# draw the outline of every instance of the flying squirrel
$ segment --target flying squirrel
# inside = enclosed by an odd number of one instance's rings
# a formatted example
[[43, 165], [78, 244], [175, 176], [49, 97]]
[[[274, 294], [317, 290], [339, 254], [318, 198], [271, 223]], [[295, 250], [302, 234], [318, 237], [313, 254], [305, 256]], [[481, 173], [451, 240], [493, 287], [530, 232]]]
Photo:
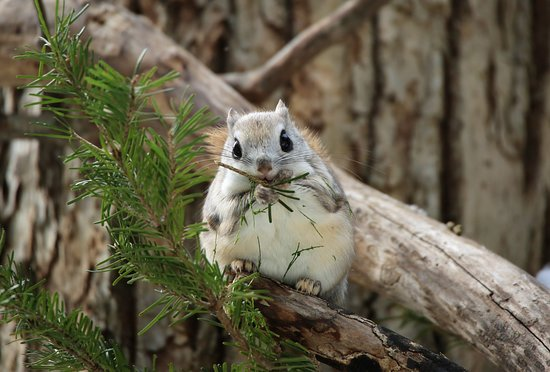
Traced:
[[285, 104], [280, 100], [275, 111], [253, 112], [242, 115], [230, 108], [227, 118], [227, 130], [218, 128], [211, 131], [206, 140], [219, 156], [219, 168], [208, 190], [203, 209], [203, 217], [208, 229], [200, 235], [201, 246], [210, 262], [217, 262], [221, 268], [230, 268], [235, 273], [259, 271], [263, 275], [295, 287], [298, 291], [319, 296], [338, 305], [343, 305], [346, 293], [348, 272], [354, 257], [354, 248], [352, 214], [343, 191], [326, 161], [326, 155], [318, 139], [308, 131], [297, 127], [293, 121]]

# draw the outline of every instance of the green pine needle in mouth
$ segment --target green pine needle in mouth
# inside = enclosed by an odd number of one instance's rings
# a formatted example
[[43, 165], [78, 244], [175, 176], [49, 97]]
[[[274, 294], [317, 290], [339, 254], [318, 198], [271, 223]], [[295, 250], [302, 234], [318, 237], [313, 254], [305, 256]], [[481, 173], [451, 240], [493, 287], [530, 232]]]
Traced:
[[[276, 192], [280, 196], [294, 200], [301, 200], [297, 197], [288, 194], [294, 194], [295, 190], [284, 189], [276, 187], [281, 185], [288, 184], [295, 181], [306, 178], [309, 174], [308, 172], [302, 174], [291, 178], [282, 179], [274, 183], [270, 183], [264, 179], [249, 174], [241, 170], [230, 165], [226, 164], [222, 162], [216, 161], [215, 163], [220, 166], [235, 172], [249, 179], [252, 185], [251, 189], [253, 190], [258, 183], [263, 186], [271, 189]], [[290, 212], [294, 212], [294, 210], [286, 203], [280, 198], [277, 202]], [[267, 208], [268, 215], [268, 219], [269, 223], [272, 223], [272, 204], [270, 203]]]

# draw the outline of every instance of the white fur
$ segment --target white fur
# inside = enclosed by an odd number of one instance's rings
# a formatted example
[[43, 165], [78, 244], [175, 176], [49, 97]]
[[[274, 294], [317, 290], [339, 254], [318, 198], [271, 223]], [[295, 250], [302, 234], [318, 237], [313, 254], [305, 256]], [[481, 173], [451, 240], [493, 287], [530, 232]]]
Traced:
[[[290, 212], [279, 203], [272, 206], [272, 220], [270, 224], [267, 211], [254, 215], [254, 211], [265, 209], [265, 205], [254, 204], [245, 214], [246, 222], [242, 222], [236, 233], [232, 235], [216, 235], [211, 243], [204, 246], [208, 259], [217, 262], [223, 268], [236, 259], [246, 259], [254, 262], [262, 273], [271, 278], [291, 284], [302, 278], [308, 278], [320, 281], [322, 286], [321, 294], [330, 290], [346, 277], [353, 255], [353, 236], [352, 227], [346, 214], [351, 212], [345, 208], [335, 213], [328, 213], [319, 203], [316, 198], [309, 190], [291, 187], [297, 192], [293, 195], [301, 199], [297, 201], [281, 197], [294, 212]], [[303, 250], [311, 247], [319, 247], [302, 252], [288, 269], [297, 250]]]

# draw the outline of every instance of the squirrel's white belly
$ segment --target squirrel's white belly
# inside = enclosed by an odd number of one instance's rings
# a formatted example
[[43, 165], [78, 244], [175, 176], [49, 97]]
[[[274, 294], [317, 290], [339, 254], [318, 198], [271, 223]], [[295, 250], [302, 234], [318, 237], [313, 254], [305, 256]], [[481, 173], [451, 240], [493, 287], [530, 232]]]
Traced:
[[217, 240], [217, 250], [215, 259], [223, 267], [236, 259], [246, 259], [255, 262], [261, 273], [269, 277], [291, 284], [302, 278], [308, 278], [320, 281], [323, 293], [335, 286], [346, 274], [353, 255], [352, 228], [345, 213], [350, 213], [345, 207], [335, 213], [330, 213], [322, 207], [314, 195], [310, 193], [301, 193], [299, 201], [280, 197], [293, 211], [291, 212], [279, 203], [272, 205], [270, 223], [267, 210], [258, 213], [260, 208], [254, 205], [248, 210], [233, 236]]

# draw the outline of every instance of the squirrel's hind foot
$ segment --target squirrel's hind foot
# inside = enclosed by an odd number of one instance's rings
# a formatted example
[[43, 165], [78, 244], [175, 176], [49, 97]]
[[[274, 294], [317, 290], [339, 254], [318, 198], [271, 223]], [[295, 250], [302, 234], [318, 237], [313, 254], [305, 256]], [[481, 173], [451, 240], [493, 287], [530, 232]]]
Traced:
[[321, 291], [321, 282], [319, 281], [307, 278], [302, 278], [297, 281], [297, 282], [295, 286], [296, 289], [301, 292], [307, 294], [317, 296]]

